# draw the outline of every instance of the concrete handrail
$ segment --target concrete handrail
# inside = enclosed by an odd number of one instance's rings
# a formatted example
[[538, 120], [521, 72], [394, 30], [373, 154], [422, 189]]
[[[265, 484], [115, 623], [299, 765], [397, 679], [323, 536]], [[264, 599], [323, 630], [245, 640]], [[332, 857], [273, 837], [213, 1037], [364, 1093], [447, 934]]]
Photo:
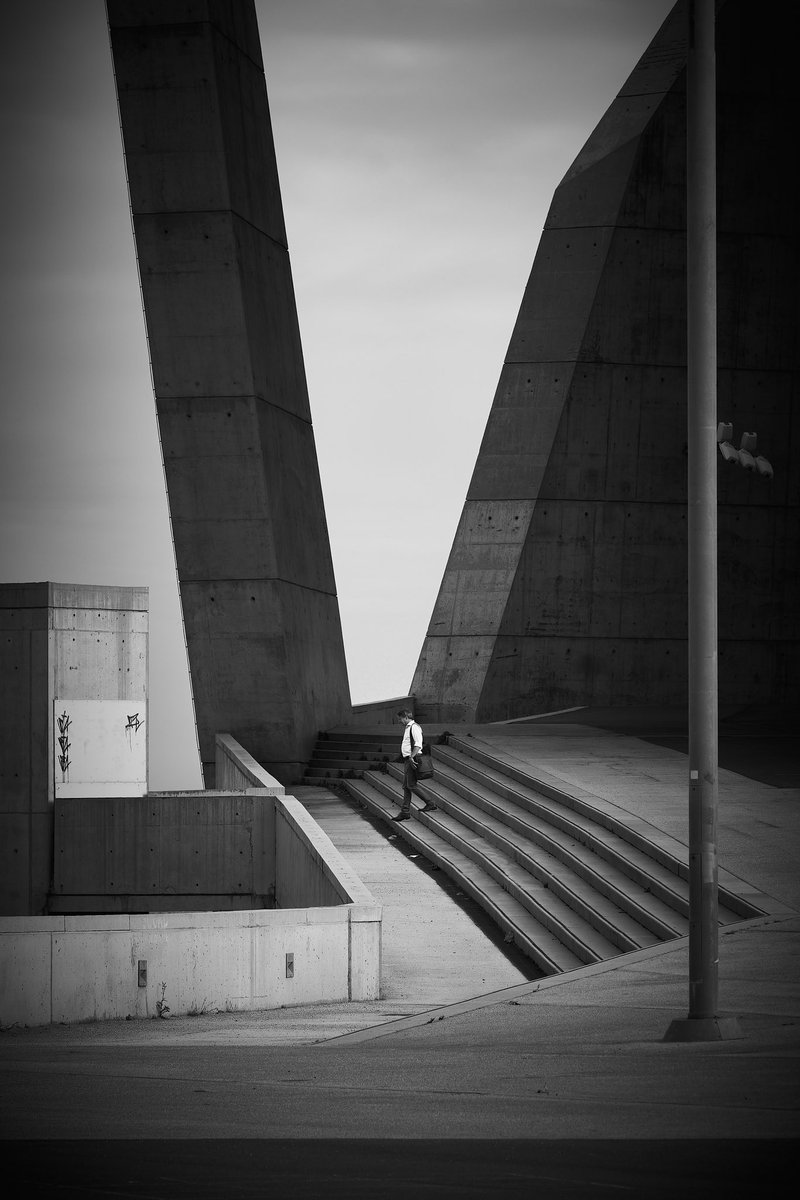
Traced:
[[216, 750], [216, 784], [219, 789], [235, 791], [254, 787], [265, 789], [268, 794], [278, 796], [285, 795], [285, 787], [259, 764], [229, 733], [218, 733], [215, 738]]
[[[313, 888], [317, 895], [316, 903], [357, 905], [380, 910], [378, 903], [323, 830], [294, 796], [276, 798], [276, 861], [278, 865], [276, 884], [276, 899], [281, 907], [295, 907], [300, 896], [309, 904], [309, 889]], [[284, 841], [290, 839], [298, 842], [303, 848], [303, 861], [313, 870], [316, 880], [309, 878], [308, 867], [302, 873], [296, 861], [292, 871], [281, 870], [289, 865], [284, 854]]]

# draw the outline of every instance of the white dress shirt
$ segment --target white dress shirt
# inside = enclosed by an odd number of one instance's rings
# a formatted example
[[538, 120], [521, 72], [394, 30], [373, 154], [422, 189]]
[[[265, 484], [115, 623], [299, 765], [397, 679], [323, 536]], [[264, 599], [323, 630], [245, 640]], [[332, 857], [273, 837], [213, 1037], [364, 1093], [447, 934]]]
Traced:
[[411, 735], [413, 730], [414, 746], [418, 754], [421, 751], [423, 738], [421, 726], [414, 721], [407, 723], [403, 737], [401, 751], [404, 758], [410, 757], [412, 748], [411, 743]]

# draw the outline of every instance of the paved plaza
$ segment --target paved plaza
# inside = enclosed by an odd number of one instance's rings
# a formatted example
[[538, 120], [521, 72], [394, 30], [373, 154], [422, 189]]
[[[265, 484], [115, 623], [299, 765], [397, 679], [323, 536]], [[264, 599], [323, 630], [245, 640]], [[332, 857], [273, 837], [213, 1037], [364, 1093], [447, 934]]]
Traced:
[[[298, 1196], [744, 1196], [769, 1185], [796, 1150], [800, 1088], [800, 881], [796, 870], [800, 789], [760, 781], [767, 770], [739, 761], [751, 774], [720, 770], [720, 866], [753, 886], [769, 909], [764, 917], [724, 928], [720, 937], [720, 1015], [736, 1017], [740, 1038], [691, 1044], [664, 1042], [665, 1030], [688, 1008], [688, 946], [685, 938], [547, 980], [538, 978], [489, 931], [475, 923], [462, 897], [347, 801], [317, 788], [306, 793], [308, 805], [384, 906], [384, 999], [376, 1003], [4, 1031], [0, 1039], [2, 1130], [13, 1163], [23, 1171], [24, 1195], [193, 1197]], [[686, 842], [686, 756], [657, 739], [573, 721], [474, 728], [473, 734], [608, 800]], [[769, 772], [790, 754], [787, 739], [775, 737]], [[751, 737], [751, 761], [763, 756], [770, 739]]]

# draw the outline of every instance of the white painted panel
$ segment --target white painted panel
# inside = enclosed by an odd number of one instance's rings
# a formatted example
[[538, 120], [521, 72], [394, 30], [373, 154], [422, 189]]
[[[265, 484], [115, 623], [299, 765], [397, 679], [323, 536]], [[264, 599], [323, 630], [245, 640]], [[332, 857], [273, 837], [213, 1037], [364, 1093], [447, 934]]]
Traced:
[[54, 731], [53, 764], [56, 797], [127, 796], [144, 795], [147, 790], [147, 715], [145, 701], [117, 700], [61, 700], [57, 697], [54, 701]]

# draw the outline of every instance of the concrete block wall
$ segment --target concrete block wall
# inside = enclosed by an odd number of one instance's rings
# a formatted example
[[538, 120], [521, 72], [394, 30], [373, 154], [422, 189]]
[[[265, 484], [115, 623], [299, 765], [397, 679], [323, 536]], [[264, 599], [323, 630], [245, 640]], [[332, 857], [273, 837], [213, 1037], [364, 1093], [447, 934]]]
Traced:
[[[220, 791], [151, 793], [144, 797], [56, 800], [53, 885], [47, 906], [50, 914], [101, 913], [140, 913], [338, 905], [344, 903], [373, 904], [371, 898], [337, 850], [297, 800], [284, 794], [284, 789], [229, 735], [217, 736], [219, 774], [238, 787]], [[258, 782], [266, 786], [241, 786]]]
[[260, 788], [247, 791], [220, 792], [156, 793], [134, 798], [97, 798], [56, 800], [53, 886], [48, 905], [50, 913], [125, 913], [271, 907], [275, 898], [275, 797]]
[[138, 744], [145, 740], [138, 762], [144, 764], [145, 778], [120, 783], [121, 791], [146, 790], [147, 751], [148, 627], [148, 589], [43, 582], [0, 585], [0, 876], [0, 913], [26, 915], [44, 912], [53, 872], [53, 808], [56, 792], [78, 787], [89, 791], [94, 784], [92, 754], [95, 746], [81, 744], [79, 724], [68, 732], [75, 745], [67, 755], [76, 761], [83, 755], [82, 769], [58, 770], [56, 711], [80, 710], [90, 714], [101, 734], [106, 727], [97, 723], [98, 715], [109, 709], [115, 722], [134, 714], [139, 721], [135, 734]]
[[[290, 1004], [379, 999], [381, 992], [382, 908], [296, 798], [249, 793], [263, 811], [272, 810], [272, 867], [278, 908], [222, 912], [218, 911], [0, 917], [0, 1027], [115, 1018], [156, 1016], [162, 999], [174, 1014], [208, 1010], [262, 1009]], [[250, 771], [250, 756], [228, 736], [224, 748], [234, 770]], [[194, 793], [197, 804], [206, 800], [206, 793]], [[143, 981], [139, 964], [146, 964]], [[129, 856], [135, 869], [137, 855]]]
[[[204, 1011], [230, 1011], [275, 1008], [287, 1005], [379, 998], [379, 922], [360, 922], [358, 906], [339, 905], [335, 907], [234, 912], [172, 913], [131, 916], [61, 916], [0, 919], [0, 1027], [159, 1016], [157, 1005], [163, 1000], [173, 1015]], [[139, 964], [145, 964], [146, 976], [143, 983]]]

